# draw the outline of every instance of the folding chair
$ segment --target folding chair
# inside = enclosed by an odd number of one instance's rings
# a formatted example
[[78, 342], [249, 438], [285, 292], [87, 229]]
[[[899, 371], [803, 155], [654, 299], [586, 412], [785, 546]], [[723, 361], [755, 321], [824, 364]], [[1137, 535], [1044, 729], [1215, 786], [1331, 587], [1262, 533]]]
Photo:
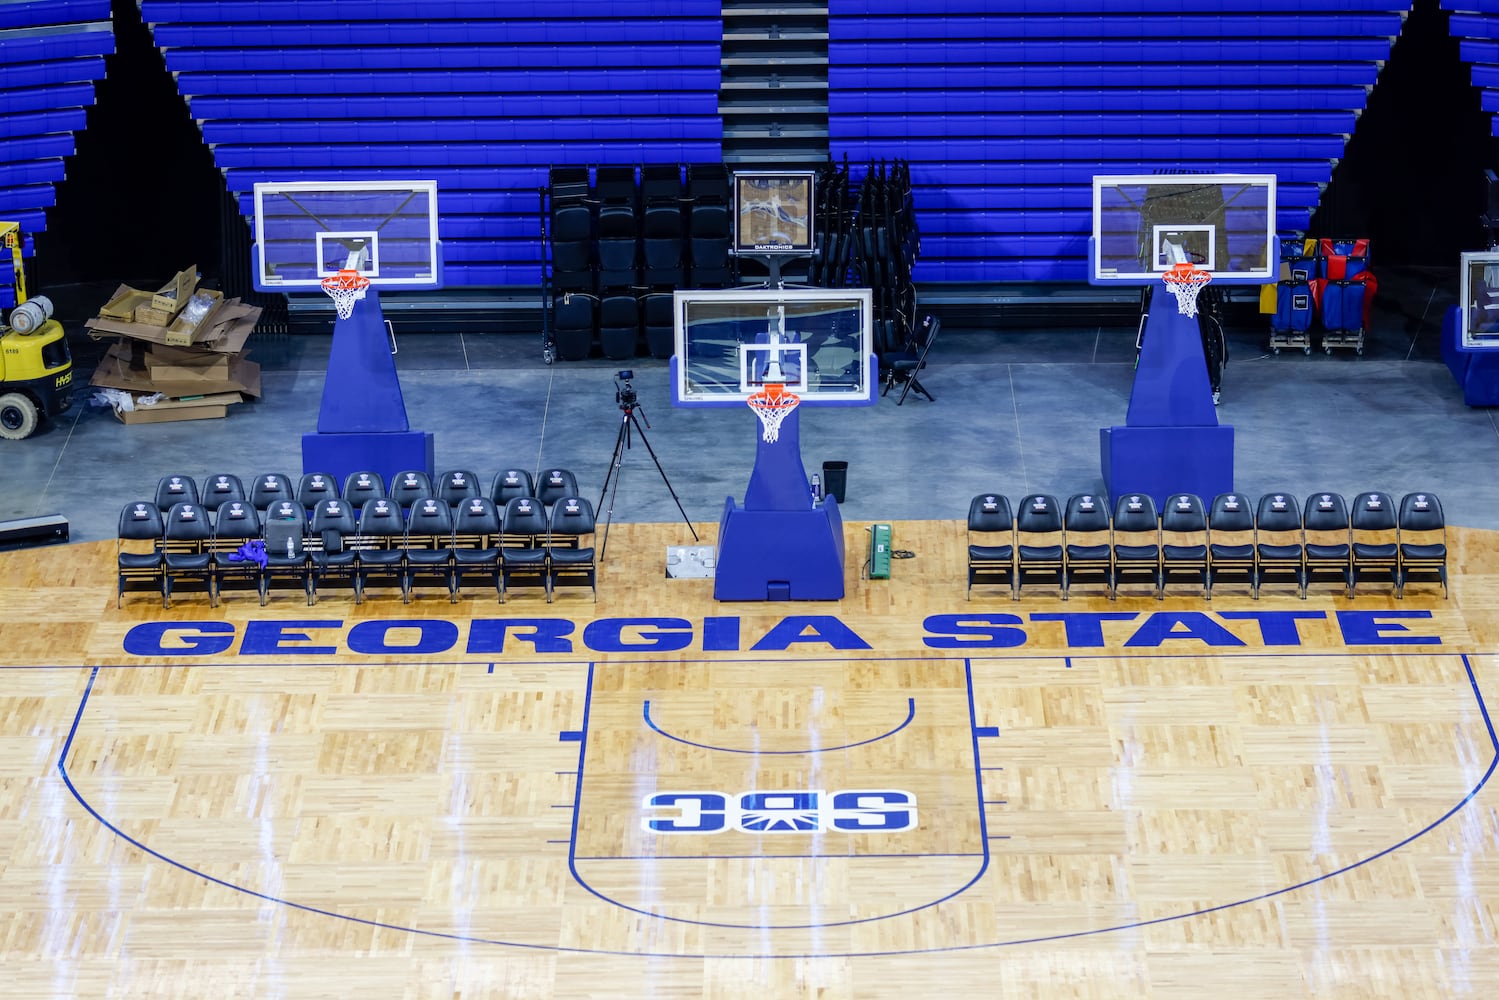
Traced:
[[913, 391], [933, 402], [934, 398], [917, 377], [917, 373], [927, 367], [927, 355], [941, 328], [941, 320], [932, 316], [926, 316], [921, 326], [908, 340], [903, 350], [886, 354], [881, 360], [886, 366], [886, 375], [882, 395], [886, 395], [897, 384], [904, 385], [896, 404], [902, 405], [908, 393]]
[[117, 536], [117, 609], [121, 604], [122, 598], [127, 589], [149, 589], [160, 595], [163, 584], [163, 571], [162, 566], [164, 525], [162, 513], [154, 501], [137, 501], [125, 505], [120, 514]]
[[1304, 588], [1322, 577], [1332, 577], [1341, 583], [1347, 596], [1352, 597], [1351, 540], [1350, 516], [1343, 497], [1338, 493], [1320, 492], [1306, 497], [1303, 513], [1304, 547]]
[[1298, 597], [1305, 599], [1306, 576], [1305, 571], [1305, 539], [1301, 509], [1294, 497], [1284, 493], [1271, 493], [1261, 497], [1255, 516], [1256, 544], [1256, 569], [1253, 596], [1257, 600], [1261, 585], [1271, 576], [1290, 577], [1296, 584]]
[[1374, 491], [1359, 494], [1354, 498], [1351, 512], [1351, 559], [1349, 595], [1356, 596], [1358, 582], [1367, 574], [1387, 574], [1393, 588], [1398, 590], [1399, 580], [1398, 516], [1396, 504], [1388, 494]]
[[1088, 494], [1071, 496], [1068, 500], [1063, 515], [1064, 542], [1061, 598], [1068, 600], [1072, 585], [1080, 579], [1092, 579], [1101, 584], [1109, 596], [1113, 596], [1113, 570], [1109, 511], [1106, 497]]
[[1167, 498], [1161, 517], [1162, 541], [1162, 595], [1167, 584], [1176, 576], [1188, 577], [1201, 586], [1204, 599], [1210, 598], [1207, 515], [1202, 499], [1194, 494], [1173, 494]]
[[979, 494], [971, 500], [967, 522], [968, 561], [967, 578], [967, 597], [971, 600], [972, 587], [991, 585], [1008, 587], [1011, 591], [1011, 598], [1015, 600], [1015, 539], [1012, 512], [1007, 497], [1000, 494]]
[[1432, 493], [1409, 493], [1402, 498], [1399, 510], [1399, 584], [1396, 597], [1403, 597], [1405, 585], [1415, 576], [1440, 582], [1445, 600], [1447, 596], [1447, 546], [1444, 515], [1439, 499]]
[[1146, 578], [1153, 585], [1154, 595], [1158, 600], [1163, 598], [1164, 579], [1162, 565], [1160, 522], [1153, 498], [1147, 494], [1121, 494], [1115, 509], [1113, 520], [1112, 545], [1114, 564], [1113, 584], [1110, 595], [1111, 599], [1116, 597], [1119, 584], [1128, 578]]

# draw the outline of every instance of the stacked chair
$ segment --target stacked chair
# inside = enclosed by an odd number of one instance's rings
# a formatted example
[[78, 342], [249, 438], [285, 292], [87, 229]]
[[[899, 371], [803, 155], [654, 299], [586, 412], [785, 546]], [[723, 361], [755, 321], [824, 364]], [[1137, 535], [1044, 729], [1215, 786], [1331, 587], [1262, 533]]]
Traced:
[[859, 191], [851, 254], [852, 277], [854, 285], [871, 288], [874, 296], [874, 347], [877, 355], [903, 348], [916, 324], [916, 294], [912, 274], [920, 248], [909, 165], [904, 161], [887, 162], [870, 163]]
[[[551, 167], [546, 188], [541, 189], [542, 273], [545, 360], [580, 360], [597, 355], [621, 361], [643, 354], [664, 359], [672, 354], [670, 298], [678, 288], [716, 289], [733, 287], [741, 281], [734, 255], [731, 173], [723, 163]], [[901, 351], [917, 333], [916, 301], [912, 270], [920, 249], [909, 164], [903, 161], [869, 163], [856, 194], [847, 160], [819, 169], [813, 225], [813, 251], [804, 271], [787, 276], [796, 282], [826, 288], [871, 287], [875, 294], [876, 353]]]
[[543, 244], [549, 257], [544, 272], [544, 298], [549, 307], [545, 349], [548, 362], [555, 355], [566, 360], [585, 359], [592, 351], [597, 321], [595, 219], [596, 202], [589, 170], [585, 167], [555, 167], [551, 169], [542, 214], [544, 233]]
[[691, 269], [690, 286], [696, 288], [725, 288], [735, 283], [730, 254], [732, 228], [730, 214], [730, 181], [728, 171], [722, 164], [692, 164], [687, 169], [687, 189], [690, 204], [688, 230]]

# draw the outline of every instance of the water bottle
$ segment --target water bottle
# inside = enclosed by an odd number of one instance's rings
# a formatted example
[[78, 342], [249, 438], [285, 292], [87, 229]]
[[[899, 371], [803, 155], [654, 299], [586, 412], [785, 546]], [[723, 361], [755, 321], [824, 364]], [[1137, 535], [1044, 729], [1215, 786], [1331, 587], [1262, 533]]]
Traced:
[[295, 547], [293, 535], [288, 534], [286, 538], [286, 555], [288, 559], [295, 559]]
[[820, 476], [815, 473], [811, 477], [811, 496], [812, 504], [815, 508], [819, 504], [822, 498], [821, 489]]

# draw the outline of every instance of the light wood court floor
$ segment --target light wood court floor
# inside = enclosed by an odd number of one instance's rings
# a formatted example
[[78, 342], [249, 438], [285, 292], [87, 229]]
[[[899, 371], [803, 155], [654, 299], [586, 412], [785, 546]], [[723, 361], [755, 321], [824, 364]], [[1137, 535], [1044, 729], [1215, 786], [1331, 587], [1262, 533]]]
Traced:
[[849, 525], [849, 596], [833, 604], [715, 604], [710, 581], [665, 579], [665, 546], [684, 543], [682, 525], [614, 525], [596, 604], [582, 591], [516, 593], [503, 605], [475, 590], [455, 605], [430, 591], [408, 606], [387, 590], [359, 605], [333, 594], [312, 607], [285, 591], [262, 609], [252, 595], [181, 595], [168, 612], [148, 593], [114, 603], [113, 543], [84, 544], [0, 555], [0, 967], [5, 997], [419, 998], [432, 997], [1489, 997], [1499, 982], [1499, 797], [1492, 706], [1499, 690], [1499, 535], [1454, 529], [1452, 595], [1413, 584], [1402, 601], [1373, 584], [1352, 601], [1323, 585], [1301, 602], [1290, 587], [1223, 586], [1209, 603], [1184, 586], [1158, 602], [1135, 588], [1115, 601], [1080, 586], [1066, 603], [1044, 588], [964, 595], [964, 527], [958, 522], [897, 522], [893, 580], [860, 580], [866, 526]]

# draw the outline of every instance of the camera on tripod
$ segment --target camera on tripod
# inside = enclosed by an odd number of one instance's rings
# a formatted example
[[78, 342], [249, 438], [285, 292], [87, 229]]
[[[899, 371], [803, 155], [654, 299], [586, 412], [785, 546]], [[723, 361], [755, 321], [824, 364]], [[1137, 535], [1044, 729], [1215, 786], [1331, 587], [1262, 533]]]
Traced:
[[616, 401], [622, 409], [632, 408], [638, 404], [638, 395], [632, 383], [634, 375], [633, 370], [622, 370], [616, 373]]

